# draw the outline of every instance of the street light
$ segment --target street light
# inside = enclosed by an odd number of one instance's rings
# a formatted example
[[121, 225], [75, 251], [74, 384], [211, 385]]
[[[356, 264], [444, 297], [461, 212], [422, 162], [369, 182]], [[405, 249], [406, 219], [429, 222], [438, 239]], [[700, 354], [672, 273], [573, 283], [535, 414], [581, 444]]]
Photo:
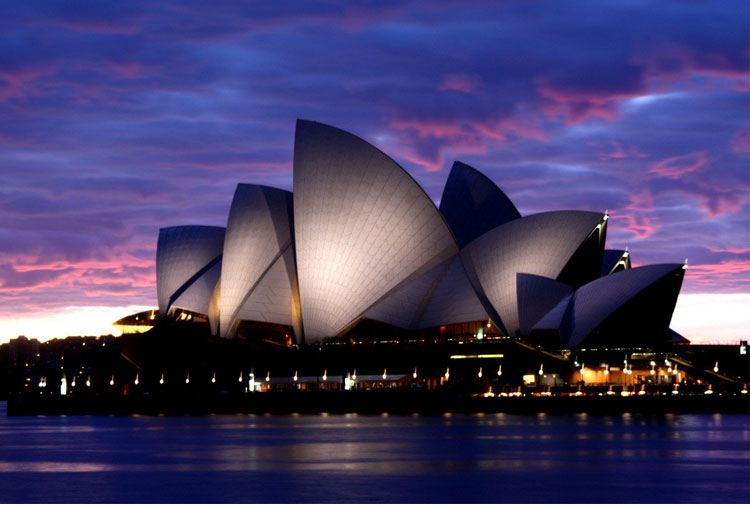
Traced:
[[482, 378], [483, 374], [481, 365], [478, 372], [478, 378]]

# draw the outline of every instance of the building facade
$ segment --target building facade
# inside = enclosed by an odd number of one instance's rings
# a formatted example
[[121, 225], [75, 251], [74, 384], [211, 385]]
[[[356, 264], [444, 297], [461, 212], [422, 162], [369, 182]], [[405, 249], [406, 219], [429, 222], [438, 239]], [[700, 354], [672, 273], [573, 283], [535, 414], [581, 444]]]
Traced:
[[225, 227], [184, 226], [161, 229], [157, 249], [157, 287], [160, 317], [186, 312], [205, 316], [213, 333], [224, 338], [275, 337], [275, 341], [300, 344], [350, 336], [409, 333], [415, 336], [441, 336], [476, 328], [474, 338], [489, 334], [555, 343], [558, 348], [576, 348], [592, 342], [674, 341], [676, 334], [668, 328], [686, 267], [681, 264], [662, 264], [631, 269], [629, 251], [605, 249], [608, 214], [590, 211], [552, 211], [523, 217], [499, 187], [474, 168], [457, 161], [452, 168], [438, 209], [417, 182], [396, 162], [369, 143], [345, 131], [318, 123], [299, 119], [295, 133], [293, 193], [260, 185], [238, 184]]

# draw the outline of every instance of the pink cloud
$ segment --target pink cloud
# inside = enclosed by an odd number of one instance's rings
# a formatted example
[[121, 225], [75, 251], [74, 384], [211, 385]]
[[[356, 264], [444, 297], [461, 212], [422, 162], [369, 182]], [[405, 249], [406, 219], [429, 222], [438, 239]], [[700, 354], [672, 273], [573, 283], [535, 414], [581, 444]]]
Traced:
[[716, 193], [712, 194], [699, 205], [708, 213], [709, 218], [714, 218], [729, 212], [736, 212], [741, 210], [743, 205], [746, 200], [746, 196], [742, 196], [732, 193], [726, 192], [718, 193], [719, 191], [715, 190]]
[[30, 84], [40, 79], [51, 75], [55, 73], [54, 67], [25, 67], [23, 68], [8, 70], [0, 70], [0, 102], [4, 102], [11, 98], [24, 97], [35, 91], [30, 86]]
[[665, 159], [653, 164], [651, 168], [648, 172], [656, 175], [675, 179], [689, 173], [697, 171], [705, 167], [710, 161], [704, 150], [676, 156]]
[[612, 151], [599, 153], [597, 154], [601, 160], [614, 160], [625, 159], [633, 157], [638, 158], [646, 158], [649, 156], [643, 153], [642, 153], [632, 144], [624, 145], [620, 142], [611, 139], [608, 143], [612, 148]]
[[510, 142], [511, 137], [536, 139], [546, 143], [547, 139], [540, 123], [532, 119], [505, 118], [495, 121], [485, 121], [479, 120], [470, 124], [454, 121], [402, 119], [393, 120], [389, 125], [393, 130], [414, 131], [419, 139], [411, 143], [402, 139], [398, 147], [393, 148], [394, 153], [424, 167], [429, 171], [438, 171], [445, 167], [445, 152], [451, 152], [457, 154], [485, 154], [489, 146], [498, 143]]
[[641, 93], [608, 93], [603, 90], [599, 92], [568, 90], [561, 90], [545, 84], [539, 86], [538, 92], [542, 98], [548, 100], [540, 107], [543, 113], [553, 119], [564, 118], [566, 125], [570, 126], [579, 124], [593, 117], [597, 117], [609, 121], [616, 121], [620, 116], [620, 111], [616, 101], [623, 99], [639, 97]]
[[623, 229], [633, 233], [634, 237], [639, 239], [648, 238], [655, 232], [656, 228], [652, 223], [650, 217], [634, 213], [620, 213], [616, 216], [618, 220], [623, 219], [625, 222], [625, 226], [618, 225], [617, 229]]
[[451, 74], [443, 77], [443, 80], [439, 88], [440, 91], [457, 91], [465, 93], [471, 93], [481, 86], [481, 77], [477, 75], [455, 74]]
[[708, 288], [721, 288], [725, 289], [734, 284], [746, 284], [750, 283], [750, 261], [744, 260], [725, 260], [717, 263], [694, 265], [690, 264], [686, 273], [686, 281]]
[[615, 229], [623, 229], [632, 233], [636, 238], [641, 239], [650, 237], [656, 230], [656, 226], [653, 225], [652, 220], [649, 214], [654, 211], [653, 197], [649, 191], [644, 191], [630, 195], [630, 203], [622, 210], [611, 210], [614, 219], [610, 222], [609, 227]]
[[139, 63], [135, 62], [121, 62], [107, 61], [106, 64], [111, 68], [123, 76], [130, 78], [136, 77], [142, 69], [142, 67]]
[[717, 253], [721, 253], [744, 254], [750, 254], [750, 248], [735, 248], [737, 249], [729, 248], [714, 248], [709, 246], [708, 249], [713, 252]]

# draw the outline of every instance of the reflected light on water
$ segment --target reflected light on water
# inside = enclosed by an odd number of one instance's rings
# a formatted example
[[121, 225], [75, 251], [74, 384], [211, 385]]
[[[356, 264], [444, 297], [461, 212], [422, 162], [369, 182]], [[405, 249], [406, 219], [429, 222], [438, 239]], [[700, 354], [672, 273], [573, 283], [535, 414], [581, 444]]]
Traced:
[[[628, 477], [630, 501], [639, 502], [744, 500], [749, 488], [746, 478], [750, 472], [749, 424], [746, 416], [721, 415], [661, 416], [532, 415], [489, 414], [483, 415], [446, 414], [433, 417], [408, 415], [366, 416], [353, 414], [297, 415], [290, 416], [118, 417], [0, 417], [0, 487], [19, 494], [10, 500], [39, 499], [33, 496], [34, 473], [74, 472], [65, 480], [90, 496], [104, 484], [124, 484], [151, 479], [155, 487], [126, 499], [132, 501], [243, 503], [320, 501], [321, 497], [304, 496], [325, 491], [326, 501], [433, 502], [585, 502], [608, 501], [614, 488], [622, 488], [622, 477]], [[184, 486], [167, 490], [170, 496], [153, 497], [171, 477], [178, 484], [196, 484], [189, 495]], [[82, 497], [70, 501], [118, 501], [123, 497]], [[11, 471], [24, 484], [16, 488], [8, 480]], [[717, 487], [728, 497], [716, 497]]]

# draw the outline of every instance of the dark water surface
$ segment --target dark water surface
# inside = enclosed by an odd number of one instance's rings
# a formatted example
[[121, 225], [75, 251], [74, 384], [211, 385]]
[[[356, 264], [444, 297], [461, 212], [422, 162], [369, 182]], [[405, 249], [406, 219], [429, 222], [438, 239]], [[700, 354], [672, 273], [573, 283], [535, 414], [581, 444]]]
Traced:
[[449, 415], [436, 417], [329, 415], [279, 416], [245, 415], [189, 417], [118, 417], [112, 416], [6, 417], [4, 402], [0, 402], [0, 502], [175, 502], [182, 503], [273, 502], [368, 502], [527, 503], [542, 502], [681, 503], [750, 502], [750, 417], [746, 415], [586, 416]]

